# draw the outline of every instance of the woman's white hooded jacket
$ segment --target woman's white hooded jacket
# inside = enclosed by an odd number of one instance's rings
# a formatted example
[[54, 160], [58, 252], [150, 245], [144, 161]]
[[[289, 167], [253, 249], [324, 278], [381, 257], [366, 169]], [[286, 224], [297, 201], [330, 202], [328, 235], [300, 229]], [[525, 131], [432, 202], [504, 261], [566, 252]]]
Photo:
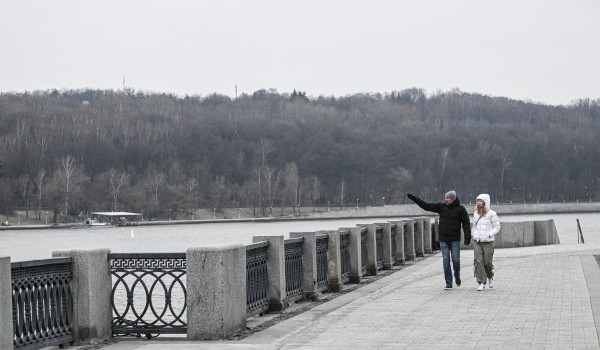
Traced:
[[474, 219], [472, 233], [472, 237], [475, 241], [482, 242], [493, 242], [495, 235], [499, 232], [501, 227], [499, 219], [495, 211], [490, 209], [490, 196], [487, 194], [480, 194], [476, 199], [482, 199], [488, 209], [488, 211], [484, 216], [480, 216], [475, 209], [474, 215]]

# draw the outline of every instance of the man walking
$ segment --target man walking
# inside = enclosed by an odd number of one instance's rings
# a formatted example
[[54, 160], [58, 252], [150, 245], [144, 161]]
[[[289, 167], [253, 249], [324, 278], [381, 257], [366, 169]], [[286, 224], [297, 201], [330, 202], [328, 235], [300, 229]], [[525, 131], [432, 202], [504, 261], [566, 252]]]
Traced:
[[[471, 238], [471, 230], [469, 216], [465, 207], [461, 205], [455, 191], [450, 191], [445, 194], [443, 203], [428, 203], [410, 193], [406, 196], [424, 210], [434, 212], [439, 214], [439, 240], [440, 248], [442, 252], [444, 273], [446, 285], [445, 289], [450, 289], [453, 287], [452, 278], [452, 267], [454, 271], [454, 278], [457, 286], [461, 286], [460, 271], [460, 250], [461, 226], [464, 233], [464, 244], [469, 246]], [[453, 264], [451, 269], [450, 260]]]

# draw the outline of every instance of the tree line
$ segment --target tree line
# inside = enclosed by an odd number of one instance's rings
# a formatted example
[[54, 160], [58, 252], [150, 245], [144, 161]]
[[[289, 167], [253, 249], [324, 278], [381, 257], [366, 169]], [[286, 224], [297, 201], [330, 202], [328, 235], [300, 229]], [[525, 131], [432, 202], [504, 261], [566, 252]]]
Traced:
[[388, 93], [355, 94], [341, 97], [326, 96], [308, 97], [306, 92], [280, 93], [275, 90], [262, 90], [232, 98], [223, 95], [189, 96], [121, 90], [56, 90], [0, 94], [0, 212], [7, 213], [18, 208], [30, 210], [40, 219], [42, 210], [52, 210], [57, 217], [77, 216], [90, 211], [145, 211], [147, 217], [165, 218], [169, 212], [184, 213], [194, 208], [252, 207], [256, 216], [278, 215], [278, 208], [291, 207], [374, 205], [404, 203], [407, 191], [431, 201], [439, 200], [448, 189], [455, 189], [464, 203], [473, 200], [478, 193], [489, 193], [494, 201], [516, 202], [598, 200], [599, 196], [600, 100], [582, 99], [558, 106], [457, 91], [431, 93], [412, 88]]

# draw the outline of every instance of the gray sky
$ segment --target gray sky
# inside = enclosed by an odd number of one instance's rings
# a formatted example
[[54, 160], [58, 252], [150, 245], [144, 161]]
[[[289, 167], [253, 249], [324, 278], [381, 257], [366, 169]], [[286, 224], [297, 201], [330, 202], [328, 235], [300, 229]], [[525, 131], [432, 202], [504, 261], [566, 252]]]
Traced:
[[414, 87], [426, 89], [429, 93], [457, 88], [463, 91], [555, 104], [567, 104], [578, 97], [600, 98], [600, 0], [510, 0], [494, 1], [472, 0], [384, 0], [380, 1], [336, 0], [188, 0], [0, 0], [0, 92], [70, 88], [121, 89], [125, 85], [136, 90], [206, 95], [214, 92], [234, 96], [237, 83], [238, 94], [273, 88], [280, 92], [306, 91], [309, 96], [328, 95], [341, 96], [361, 92], [387, 92]]

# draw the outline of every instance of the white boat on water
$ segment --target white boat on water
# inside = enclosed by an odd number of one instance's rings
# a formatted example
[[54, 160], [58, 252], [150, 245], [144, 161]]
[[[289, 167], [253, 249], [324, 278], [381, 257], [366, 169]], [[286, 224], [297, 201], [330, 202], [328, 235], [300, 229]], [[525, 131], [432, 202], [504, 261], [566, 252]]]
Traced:
[[106, 222], [98, 222], [97, 220], [88, 218], [87, 220], [86, 218], [85, 224], [88, 226], [106, 226], [109, 224]]
[[125, 226], [136, 225], [138, 221], [142, 218], [142, 214], [129, 212], [91, 212], [90, 224], [87, 226], [113, 225], [118, 226]]

